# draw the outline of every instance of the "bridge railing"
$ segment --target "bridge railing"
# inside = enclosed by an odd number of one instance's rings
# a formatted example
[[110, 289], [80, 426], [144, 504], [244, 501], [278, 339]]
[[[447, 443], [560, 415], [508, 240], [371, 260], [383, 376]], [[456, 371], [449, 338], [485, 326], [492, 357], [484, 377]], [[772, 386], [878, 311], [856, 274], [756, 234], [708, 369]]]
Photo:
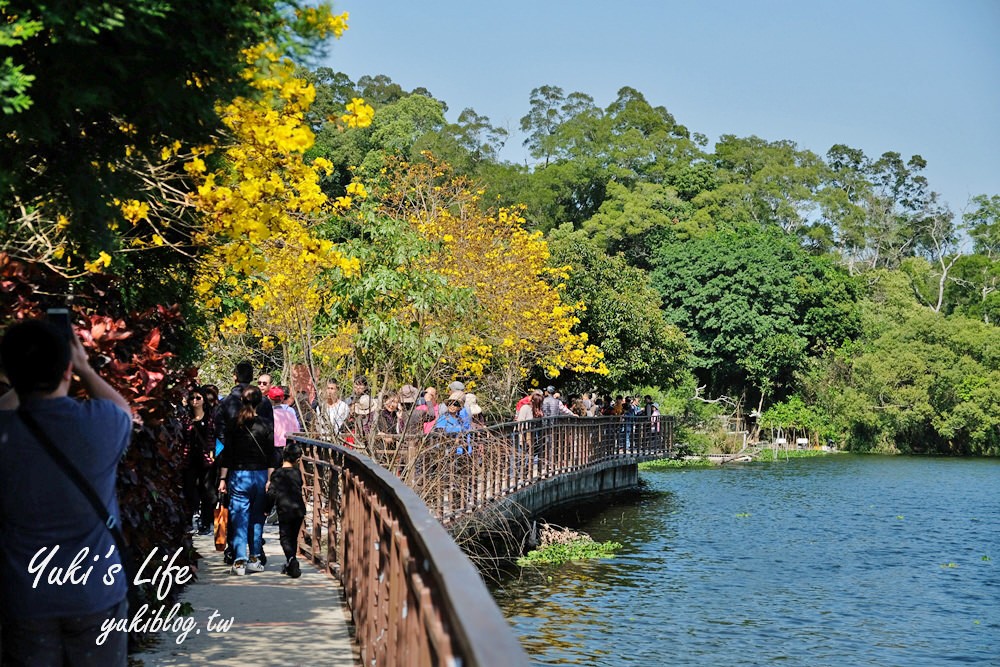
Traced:
[[373, 458], [393, 472], [418, 493], [434, 514], [445, 524], [482, 508], [496, 500], [543, 479], [580, 470], [605, 461], [634, 461], [668, 456], [672, 450], [674, 422], [670, 417], [573, 417], [565, 416], [499, 424], [454, 435], [433, 433], [421, 438], [385, 435], [377, 436], [372, 449]]
[[589, 418], [561, 417], [502, 424], [453, 435], [435, 433], [419, 437], [377, 435], [370, 442], [375, 461], [344, 443], [334, 444], [297, 435], [288, 437], [303, 446], [304, 493], [308, 510], [300, 548], [308, 558], [341, 581], [354, 622], [363, 665], [528, 665], [527, 658], [474, 567], [445, 530], [445, 524], [538, 481], [609, 461], [633, 461], [669, 455], [673, 441], [673, 420], [638, 416]]
[[365, 456], [344, 447], [299, 436], [289, 436], [303, 446], [304, 493], [308, 512], [301, 549], [307, 557], [341, 581], [355, 625], [355, 634], [363, 665], [461, 665], [465, 666], [528, 665], [528, 659], [474, 567], [422, 501], [401, 480]]

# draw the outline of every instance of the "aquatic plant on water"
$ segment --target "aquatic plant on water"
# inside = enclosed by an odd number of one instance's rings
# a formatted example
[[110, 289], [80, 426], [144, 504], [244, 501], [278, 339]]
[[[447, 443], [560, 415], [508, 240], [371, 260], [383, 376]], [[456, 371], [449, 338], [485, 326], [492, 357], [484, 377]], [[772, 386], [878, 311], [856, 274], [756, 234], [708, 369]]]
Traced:
[[640, 462], [637, 467], [641, 471], [655, 471], [675, 469], [698, 468], [704, 468], [713, 467], [717, 465], [706, 459], [658, 459], [656, 460]]
[[764, 448], [755, 455], [755, 460], [760, 461], [764, 461], [783, 460], [787, 458], [805, 458], [825, 456], [834, 453], [830, 451], [811, 449], [800, 450], [794, 449], [790, 450], [780, 449]]
[[517, 559], [516, 564], [521, 567], [562, 564], [570, 561], [599, 558], [611, 558], [622, 545], [613, 541], [597, 542], [584, 533], [552, 525], [545, 523], [541, 528], [538, 548]]

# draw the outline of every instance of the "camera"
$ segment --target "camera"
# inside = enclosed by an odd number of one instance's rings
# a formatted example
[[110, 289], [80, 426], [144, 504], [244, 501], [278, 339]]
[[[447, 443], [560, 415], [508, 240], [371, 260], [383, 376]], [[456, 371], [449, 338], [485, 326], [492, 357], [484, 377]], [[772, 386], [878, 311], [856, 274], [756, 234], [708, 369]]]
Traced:
[[68, 309], [64, 307], [47, 308], [47, 319], [51, 322], [63, 333], [67, 340], [71, 340], [73, 336], [73, 331], [70, 318], [70, 313]]

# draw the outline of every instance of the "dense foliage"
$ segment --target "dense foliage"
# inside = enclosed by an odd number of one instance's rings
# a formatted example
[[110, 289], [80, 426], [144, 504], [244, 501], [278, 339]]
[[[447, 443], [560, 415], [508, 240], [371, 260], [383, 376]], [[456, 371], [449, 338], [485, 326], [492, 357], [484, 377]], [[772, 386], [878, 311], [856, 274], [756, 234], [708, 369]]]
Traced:
[[724, 135], [714, 145], [633, 88], [623, 87], [609, 105], [600, 108], [591, 96], [549, 85], [533, 90], [521, 125], [534, 166], [499, 162], [495, 154], [507, 135], [469, 108], [450, 124], [447, 104], [422, 87], [408, 92], [382, 74], [353, 81], [342, 73], [322, 69], [308, 75], [317, 87], [317, 105], [335, 105], [363, 92], [375, 108], [371, 128], [341, 130], [318, 114], [312, 116], [318, 139], [310, 154], [326, 156], [335, 165], [362, 165], [362, 172], [340, 171], [324, 181], [323, 188], [335, 198], [353, 181], [379, 172], [393, 155], [420, 162], [429, 149], [475, 181], [485, 200], [504, 206], [522, 205], [527, 226], [547, 233], [556, 265], [571, 265], [564, 287], [568, 300], [587, 303], [576, 328], [603, 350], [608, 376], [561, 375], [567, 387], [622, 391], [643, 389], [665, 397], [667, 411], [708, 424], [704, 408], [759, 416], [758, 426], [796, 431], [858, 449], [997, 454], [998, 427], [989, 416], [1000, 411], [996, 396], [987, 390], [998, 362], [984, 351], [997, 345], [1000, 203], [996, 194], [974, 196], [960, 219], [942, 205], [923, 172], [926, 160], [889, 151], [877, 157], [841, 143], [820, 154], [786, 140]]
[[297, 0], [202, 0], [165, 3], [158, 0], [119, 0], [96, 3], [44, 3], [4, 0], [0, 4], [0, 96], [0, 148], [5, 160], [0, 176], [0, 224], [8, 251], [36, 260], [44, 243], [39, 234], [54, 242], [46, 255], [59, 261], [76, 252], [91, 261], [108, 257], [118, 247], [116, 223], [129, 223], [129, 214], [116, 213], [113, 200], [127, 201], [161, 177], [150, 171], [164, 153], [210, 141], [222, 127], [216, 104], [250, 92], [242, 52], [266, 42], [287, 53], [303, 52], [328, 34], [339, 34], [346, 26], [343, 16], [333, 16], [328, 5], [311, 6]]

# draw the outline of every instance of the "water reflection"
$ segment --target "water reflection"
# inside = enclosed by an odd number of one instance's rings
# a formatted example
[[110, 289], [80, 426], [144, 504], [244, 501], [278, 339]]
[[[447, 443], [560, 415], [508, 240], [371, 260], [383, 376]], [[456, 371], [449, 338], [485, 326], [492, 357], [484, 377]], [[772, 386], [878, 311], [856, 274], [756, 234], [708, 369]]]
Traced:
[[585, 530], [598, 540], [615, 540], [625, 545], [617, 558], [528, 572], [506, 582], [495, 596], [536, 664], [756, 665], [778, 660], [791, 664], [880, 665], [1000, 664], [1000, 540], [999, 462], [840, 456], [728, 468], [644, 474], [650, 491], [624, 505], [617, 504], [568, 524]]

